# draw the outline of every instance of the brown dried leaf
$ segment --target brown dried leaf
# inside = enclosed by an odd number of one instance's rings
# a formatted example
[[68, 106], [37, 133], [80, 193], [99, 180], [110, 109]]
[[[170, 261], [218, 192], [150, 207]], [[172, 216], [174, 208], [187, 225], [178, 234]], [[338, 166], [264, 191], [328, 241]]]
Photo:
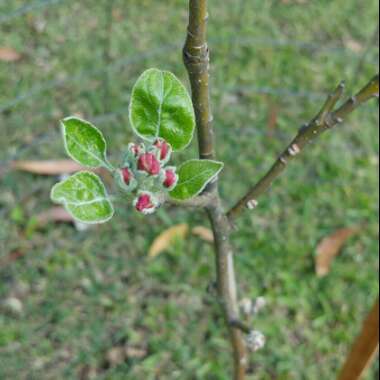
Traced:
[[20, 61], [21, 57], [22, 57], [20, 53], [18, 53], [15, 49], [8, 47], [0, 47], [0, 61], [5, 62], [10, 62], [8, 63]]
[[136, 359], [144, 359], [148, 354], [148, 352], [146, 348], [145, 347], [131, 346], [127, 346], [125, 349], [125, 353], [127, 358]]
[[23, 251], [18, 250], [12, 252], [6, 256], [0, 259], [0, 268], [2, 269], [8, 265], [9, 264], [23, 257], [26, 253]]
[[318, 245], [316, 251], [316, 257], [315, 261], [316, 273], [318, 277], [322, 277], [327, 275], [330, 271], [331, 266], [334, 259], [340, 252], [347, 240], [358, 233], [361, 230], [357, 227], [353, 228], [343, 228], [336, 231], [332, 234], [321, 241]]
[[356, 53], [360, 53], [362, 52], [364, 48], [362, 44], [361, 43], [357, 41], [352, 39], [347, 39], [349, 40], [345, 41], [345, 45], [351, 50]]
[[49, 160], [47, 161], [13, 161], [11, 164], [11, 168], [15, 170], [25, 171], [36, 174], [45, 175], [57, 175], [73, 173], [83, 169], [81, 165], [71, 160]]
[[212, 230], [202, 226], [197, 226], [192, 229], [192, 234], [197, 237], [207, 242], [212, 243], [214, 242], [214, 238]]
[[378, 299], [371, 311], [365, 321], [364, 321], [361, 333], [356, 340], [354, 345], [338, 378], [340, 380], [358, 380], [362, 379], [366, 371], [375, 359], [379, 346], [379, 301]]
[[148, 258], [155, 258], [160, 254], [168, 249], [173, 244], [176, 239], [181, 239], [185, 238], [189, 230], [189, 226], [186, 224], [179, 224], [168, 229], [159, 235], [154, 241], [148, 253]]
[[124, 20], [124, 16], [122, 10], [118, 8], [114, 8], [112, 11], [112, 16], [115, 21], [120, 22]]
[[[18, 170], [40, 175], [56, 175], [69, 174], [77, 172], [81, 170], [89, 170], [101, 175], [107, 184], [113, 184], [113, 178], [107, 169], [102, 168], [96, 169], [92, 169], [86, 168], [75, 162], [71, 160], [47, 160], [45, 161], [14, 161], [10, 164], [10, 168], [14, 170]], [[0, 169], [0, 178], [6, 171], [6, 169]]]
[[74, 220], [70, 214], [62, 207], [53, 207], [37, 215], [36, 219], [39, 226], [43, 226], [51, 222], [66, 222], [70, 223], [74, 221]]
[[106, 354], [106, 366], [112, 368], [121, 364], [125, 361], [126, 357], [124, 347], [120, 346], [118, 346], [110, 349]]

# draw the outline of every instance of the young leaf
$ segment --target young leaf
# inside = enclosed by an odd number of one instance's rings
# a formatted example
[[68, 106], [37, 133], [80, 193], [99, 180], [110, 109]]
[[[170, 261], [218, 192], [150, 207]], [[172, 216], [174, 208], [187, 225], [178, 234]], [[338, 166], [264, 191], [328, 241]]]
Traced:
[[95, 168], [104, 167], [112, 169], [106, 158], [106, 148], [107, 150], [106, 142], [101, 132], [94, 126], [90, 123], [75, 117], [69, 117], [61, 121], [62, 130], [66, 151], [71, 158], [77, 162], [87, 167]]
[[208, 160], [190, 160], [181, 165], [178, 171], [179, 179], [177, 186], [170, 192], [170, 196], [174, 199], [181, 201], [187, 200], [200, 194], [205, 188], [220, 172], [223, 169], [224, 163]]
[[130, 123], [136, 134], [142, 138], [151, 141], [158, 137], [161, 137], [170, 143], [174, 150], [180, 150], [189, 145], [193, 137], [195, 126], [195, 119], [193, 106], [189, 94], [184, 86], [172, 73], [155, 69], [150, 69], [143, 73], [135, 85], [132, 94], [130, 106]]
[[89, 172], [80, 172], [53, 186], [51, 193], [51, 199], [56, 203], [63, 204], [68, 212], [77, 220], [83, 223], [93, 224], [98, 223], [103, 223], [111, 219], [114, 213], [113, 207], [109, 199], [105, 188], [101, 180], [96, 174]]

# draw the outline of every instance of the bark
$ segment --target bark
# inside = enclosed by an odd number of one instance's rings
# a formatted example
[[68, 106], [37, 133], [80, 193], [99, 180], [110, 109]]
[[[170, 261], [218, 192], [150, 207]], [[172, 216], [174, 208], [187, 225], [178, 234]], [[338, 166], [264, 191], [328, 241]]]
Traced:
[[[189, 23], [187, 37], [183, 52], [184, 62], [188, 72], [192, 90], [192, 98], [196, 116], [199, 147], [199, 154], [201, 159], [215, 159], [213, 120], [210, 104], [209, 71], [210, 61], [207, 40], [207, 0], [189, 0]], [[206, 208], [214, 233], [218, 292], [219, 298], [224, 314], [231, 341], [234, 361], [234, 380], [244, 380], [248, 361], [244, 336], [240, 328], [231, 322], [239, 320], [239, 313], [234, 265], [234, 255], [230, 240], [230, 232], [229, 225], [218, 191], [218, 182], [216, 181], [206, 189], [206, 193], [211, 194], [211, 199]]]

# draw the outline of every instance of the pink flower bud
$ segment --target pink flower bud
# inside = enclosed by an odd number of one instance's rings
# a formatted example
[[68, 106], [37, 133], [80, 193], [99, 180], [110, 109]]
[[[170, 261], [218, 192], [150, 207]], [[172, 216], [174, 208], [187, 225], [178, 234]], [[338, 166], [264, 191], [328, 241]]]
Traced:
[[128, 147], [129, 151], [136, 157], [138, 157], [143, 151], [141, 146], [137, 144], [131, 143]]
[[153, 213], [156, 209], [158, 205], [158, 202], [154, 198], [152, 194], [145, 192], [147, 193], [141, 192], [134, 202], [134, 205], [137, 211], [147, 215]]
[[155, 141], [153, 145], [159, 150], [159, 157], [161, 161], [166, 161], [169, 159], [171, 152], [171, 147], [166, 141], [162, 139], [159, 139]]
[[169, 189], [170, 190], [174, 188], [178, 181], [178, 177], [175, 171], [175, 169], [169, 169], [165, 170], [165, 176], [163, 184], [165, 188]]
[[138, 170], [146, 172], [151, 175], [157, 175], [160, 173], [161, 167], [160, 163], [157, 159], [155, 155], [151, 153], [145, 153], [140, 156], [138, 160]]
[[133, 178], [133, 175], [131, 171], [128, 167], [124, 167], [126, 168], [121, 169], [122, 176], [125, 184], [128, 186], [129, 186]]

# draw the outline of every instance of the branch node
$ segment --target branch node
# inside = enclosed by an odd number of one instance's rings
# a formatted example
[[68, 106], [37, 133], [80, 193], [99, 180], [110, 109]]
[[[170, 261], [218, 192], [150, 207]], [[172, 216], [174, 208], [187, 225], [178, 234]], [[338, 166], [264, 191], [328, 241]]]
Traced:
[[259, 203], [257, 200], [254, 199], [247, 202], [247, 208], [251, 210], [253, 210], [258, 207]]
[[343, 80], [337, 87], [334, 92], [333, 92], [328, 96], [326, 101], [318, 115], [315, 119], [315, 124], [318, 126], [323, 126], [325, 123], [326, 119], [328, 116], [334, 109], [337, 103], [342, 97], [344, 92], [345, 87], [345, 83]]
[[340, 87], [343, 91], [345, 89], [346, 85], [346, 81], [344, 80], [343, 79], [339, 85], [339, 89]]
[[296, 155], [300, 154], [301, 150], [299, 146], [295, 143], [291, 145], [288, 150], [289, 154], [294, 157], [294, 156], [298, 156]]
[[229, 321], [229, 325], [232, 327], [237, 329], [248, 335], [251, 334], [252, 330], [251, 328], [241, 321], [236, 319], [233, 319]]
[[299, 133], [304, 133], [310, 126], [310, 124], [308, 123], [306, 123], [302, 125], [299, 129]]

